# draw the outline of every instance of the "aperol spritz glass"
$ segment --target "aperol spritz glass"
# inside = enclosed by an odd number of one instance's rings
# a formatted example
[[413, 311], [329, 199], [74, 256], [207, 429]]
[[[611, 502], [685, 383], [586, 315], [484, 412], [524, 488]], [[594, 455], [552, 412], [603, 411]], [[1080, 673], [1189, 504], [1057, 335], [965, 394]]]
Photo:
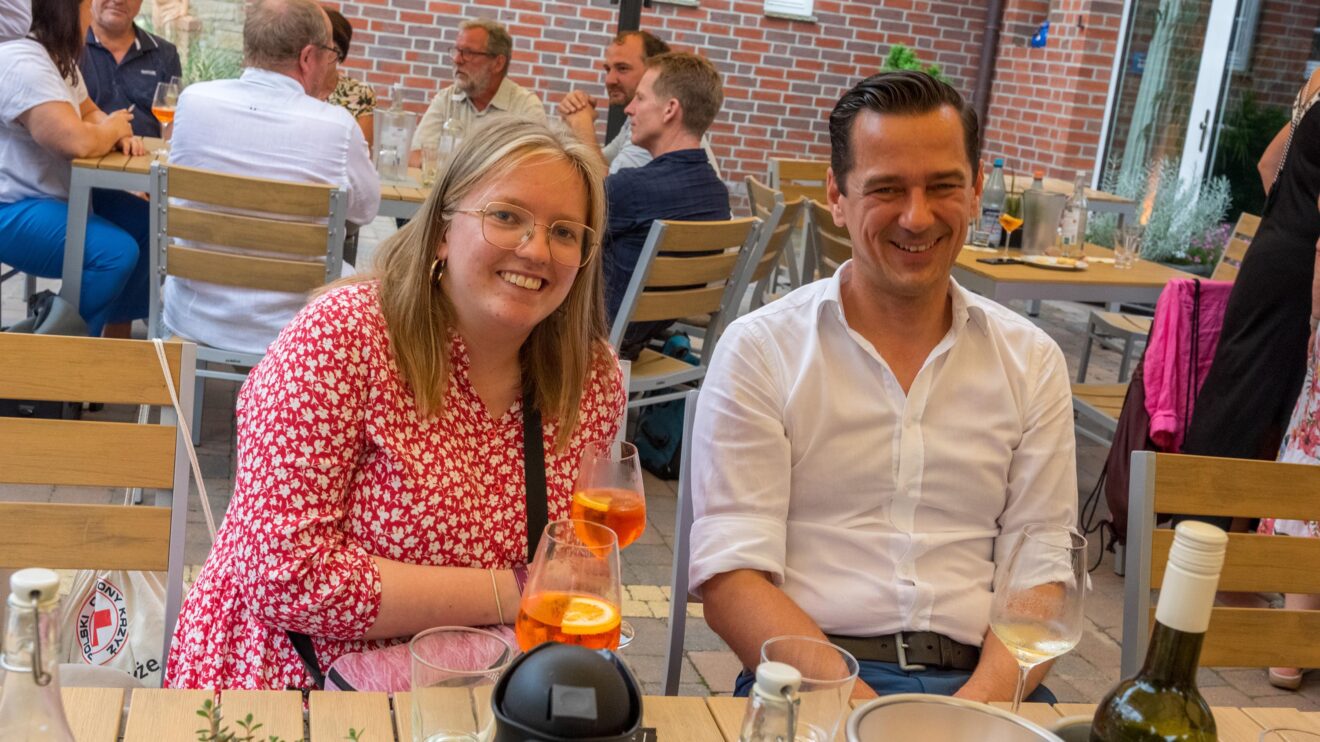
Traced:
[[603, 525], [588, 521], [567, 519], [548, 523], [535, 553], [515, 624], [515, 633], [520, 647], [525, 651], [547, 641], [581, 645], [591, 649], [617, 649], [620, 641], [622, 583], [617, 540], [613, 531]]

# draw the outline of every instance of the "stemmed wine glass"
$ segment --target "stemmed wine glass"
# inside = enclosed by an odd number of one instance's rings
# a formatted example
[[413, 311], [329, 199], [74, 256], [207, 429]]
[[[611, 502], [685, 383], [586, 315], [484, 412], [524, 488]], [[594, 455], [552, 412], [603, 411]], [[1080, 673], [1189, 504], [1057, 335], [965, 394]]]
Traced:
[[168, 81], [158, 83], [155, 91], [151, 108], [152, 113], [161, 124], [163, 144], [160, 148], [152, 151], [155, 155], [169, 150], [169, 141], [171, 137], [175, 112], [181, 89], [179, 78], [175, 77]]
[[1070, 651], [1079, 642], [1083, 628], [1083, 600], [1088, 578], [1086, 566], [1087, 539], [1074, 528], [1052, 524], [1034, 523], [1025, 527], [1012, 551], [1006, 567], [1001, 569], [995, 582], [990, 618], [991, 629], [1018, 663], [1019, 671], [1011, 711], [1018, 712], [1029, 671], [1036, 666]]
[[[614, 531], [617, 536], [619, 550], [625, 549], [641, 536], [646, 526], [646, 510], [642, 477], [638, 452], [633, 444], [621, 441], [603, 440], [588, 443], [583, 451], [571, 506], [571, 518], [600, 524]], [[624, 637], [621, 646], [626, 646], [634, 635], [632, 627], [625, 619], [620, 626]]]
[[575, 644], [594, 649], [617, 649], [620, 639], [621, 605], [622, 588], [617, 539], [613, 531], [597, 523], [580, 520], [560, 520], [548, 523], [534, 555], [515, 625], [515, 633], [520, 647], [525, 651], [547, 641]]
[[1023, 225], [1024, 221], [1022, 217], [1022, 201], [1020, 196], [1010, 194], [1005, 199], [1003, 210], [998, 219], [1001, 226], [1004, 230], [1001, 244], [1002, 254], [1006, 255], [1012, 233]]

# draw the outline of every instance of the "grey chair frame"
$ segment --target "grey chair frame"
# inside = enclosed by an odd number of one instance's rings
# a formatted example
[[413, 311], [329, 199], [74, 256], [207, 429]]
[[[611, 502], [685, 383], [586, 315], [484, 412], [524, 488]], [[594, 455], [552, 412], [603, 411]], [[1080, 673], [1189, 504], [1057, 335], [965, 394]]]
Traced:
[[[749, 175], [746, 180], [752, 216], [762, 219], [756, 251], [745, 274], [746, 280], [736, 295], [740, 300], [744, 295], [746, 288], [762, 263], [765, 255], [779, 232], [784, 228], [790, 232], [782, 237], [785, 241], [779, 257], [766, 275], [754, 285], [749, 309], [754, 310], [764, 305], [767, 297], [774, 290], [778, 276], [778, 264], [786, 261], [790, 265], [794, 265], [793, 244], [793, 231], [797, 229], [797, 224], [782, 225], [786, 213], [792, 210], [791, 218], [795, 222], [803, 222], [807, 211], [807, 199], [798, 199], [792, 205], [786, 203], [783, 193], [762, 185]], [[772, 203], [760, 205], [751, 195], [754, 183], [772, 192]], [[801, 277], [789, 276], [789, 290], [801, 286]]]
[[679, 476], [676, 503], [669, 623], [669, 635], [665, 657], [665, 673], [664, 695], [677, 695], [681, 674], [687, 617], [690, 553], [690, 535], [694, 519], [691, 488], [691, 450], [693, 429], [699, 394], [698, 390], [686, 392]]
[[[698, 364], [682, 371], [657, 377], [638, 377], [634, 367], [628, 390], [630, 395], [677, 387], [675, 391], [655, 396], [630, 400], [627, 407], [634, 408], [655, 404], [683, 397], [690, 385], [697, 383], [704, 377], [711, 357], [721, 334], [736, 314], [741, 296], [746, 289], [750, 269], [755, 266], [760, 233], [761, 220], [753, 217], [753, 222], [740, 248], [733, 269], [721, 295], [720, 304], [705, 331]], [[635, 309], [646, 286], [667, 230], [672, 222], [664, 220], [654, 220], [610, 332], [609, 342], [616, 348], [620, 346]]]

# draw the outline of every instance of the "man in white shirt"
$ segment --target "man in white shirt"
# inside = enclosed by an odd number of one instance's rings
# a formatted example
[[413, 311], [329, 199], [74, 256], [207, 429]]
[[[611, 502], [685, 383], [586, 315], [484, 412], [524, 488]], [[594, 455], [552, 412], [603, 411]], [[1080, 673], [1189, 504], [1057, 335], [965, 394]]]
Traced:
[[452, 120], [460, 136], [469, 131], [486, 116], [495, 113], [508, 113], [545, 121], [546, 115], [542, 102], [534, 93], [507, 78], [512, 52], [512, 40], [507, 30], [496, 21], [482, 18], [472, 18], [462, 22], [456, 41], [450, 51], [454, 66], [454, 83], [440, 91], [430, 104], [420, 123], [412, 144], [414, 166], [420, 162], [420, 149], [438, 144], [446, 120]]
[[[185, 88], [178, 102], [170, 156], [171, 164], [264, 178], [332, 184], [347, 190], [347, 220], [360, 226], [374, 220], [380, 204], [380, 186], [362, 131], [346, 109], [323, 102], [337, 81], [337, 51], [332, 42], [330, 20], [313, 0], [259, 0], [247, 12], [244, 28], [245, 69], [239, 79], [198, 83]], [[213, 347], [261, 354], [307, 300], [303, 294], [237, 288], [192, 280], [167, 278], [164, 291], [164, 322], [172, 332]]]
[[21, 38], [28, 33], [31, 23], [31, 0], [0, 0], [0, 41]]
[[[641, 167], [649, 163], [654, 157], [647, 148], [632, 141], [632, 118], [626, 118], [623, 125], [613, 139], [602, 148], [597, 143], [595, 128], [598, 99], [584, 91], [574, 90], [565, 96], [556, 107], [560, 117], [579, 138], [597, 150], [609, 166], [609, 173], [614, 174], [623, 169]], [[667, 43], [647, 31], [620, 31], [606, 49], [603, 67], [605, 72], [604, 82], [609, 105], [627, 106], [631, 103], [647, 67], [646, 60], [671, 51]], [[701, 144], [711, 165], [719, 176], [719, 168], [707, 136], [702, 134]]]
[[[1063, 354], [1051, 339], [1022, 316], [960, 288], [949, 276], [981, 192], [978, 118], [953, 88], [920, 72], [898, 72], [874, 75], [843, 95], [830, 117], [832, 160], [826, 188], [835, 224], [848, 227], [855, 253], [832, 278], [813, 283], [734, 322], [722, 337], [701, 391], [693, 442], [692, 591], [703, 598], [705, 618], [749, 668], [755, 668], [763, 641], [778, 635], [825, 636], [859, 656], [862, 668], [854, 697], [903, 691], [952, 694], [980, 701], [1011, 699], [1017, 664], [988, 628], [992, 581], [1027, 523], [1075, 524], [1077, 496], [1070, 391]], [[1032, 672], [1027, 691], [1035, 689], [1047, 668], [1044, 664]], [[744, 673], [737, 684], [744, 693], [752, 679]], [[1052, 698], [1042, 686], [1035, 699]]]

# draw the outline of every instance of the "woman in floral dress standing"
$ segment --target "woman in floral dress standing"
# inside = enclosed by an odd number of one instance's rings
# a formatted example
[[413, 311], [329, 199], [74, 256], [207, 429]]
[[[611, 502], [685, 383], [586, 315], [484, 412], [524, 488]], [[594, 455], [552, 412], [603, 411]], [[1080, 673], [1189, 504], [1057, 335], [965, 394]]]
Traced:
[[[617, 361], [606, 342], [598, 238], [604, 219], [603, 163], [568, 131], [513, 117], [498, 117], [464, 141], [416, 219], [381, 246], [375, 273], [340, 283], [313, 300], [282, 333], [238, 395], [235, 491], [217, 540], [183, 606], [166, 669], [167, 685], [192, 688], [309, 688], [314, 683], [286, 632], [310, 635], [321, 672], [346, 653], [397, 644], [429, 626], [513, 623], [528, 546], [525, 466], [544, 466], [550, 520], [567, 517], [579, 459], [586, 442], [614, 437], [626, 398]], [[540, 410], [543, 461], [524, 461], [524, 405]]]

